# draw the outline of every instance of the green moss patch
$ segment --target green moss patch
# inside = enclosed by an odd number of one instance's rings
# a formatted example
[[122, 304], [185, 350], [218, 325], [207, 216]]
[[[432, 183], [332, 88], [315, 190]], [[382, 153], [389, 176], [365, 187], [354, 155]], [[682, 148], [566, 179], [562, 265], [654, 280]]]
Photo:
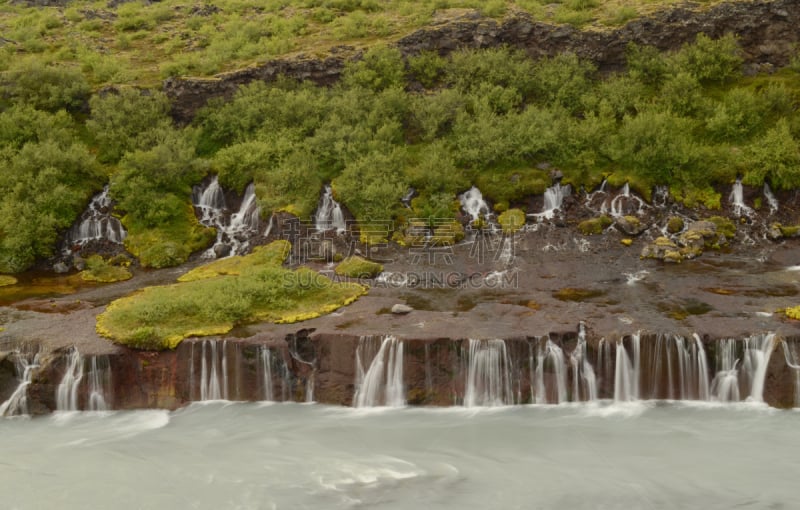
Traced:
[[684, 221], [681, 217], [677, 216], [673, 216], [668, 219], [667, 226], [667, 231], [672, 234], [680, 233], [684, 228]]
[[602, 214], [602, 216], [583, 221], [578, 225], [578, 229], [585, 235], [601, 234], [605, 228], [609, 227], [614, 222], [607, 216]]
[[789, 318], [792, 319], [796, 320], [800, 320], [800, 304], [799, 306], [791, 307], [784, 310], [785, 315]]
[[228, 275], [240, 275], [249, 268], [265, 265], [270, 266], [280, 266], [288, 255], [292, 245], [284, 239], [270, 243], [269, 245], [256, 247], [249, 256], [237, 256], [220, 259], [196, 268], [178, 278], [178, 282], [188, 282]]
[[93, 255], [86, 259], [86, 269], [80, 273], [81, 278], [85, 281], [101, 283], [109, 283], [127, 280], [132, 277], [131, 272], [125, 267], [118, 265], [114, 265], [108, 260], [103, 259], [100, 255]]
[[358, 256], [351, 256], [343, 260], [335, 269], [336, 275], [354, 278], [371, 278], [376, 276], [383, 271], [383, 265], [375, 262], [370, 261]]
[[595, 289], [567, 288], [563, 288], [552, 293], [553, 297], [562, 301], [576, 301], [578, 302], [597, 297], [602, 296], [605, 291]]
[[280, 267], [273, 257], [265, 257], [272, 250], [266, 249], [241, 258], [238, 273], [210, 276], [210, 272], [200, 273], [200, 278], [171, 285], [150, 287], [131, 295], [112, 302], [96, 322], [98, 333], [116, 342], [138, 349], [159, 350], [176, 347], [183, 339], [192, 336], [225, 334], [238, 325], [260, 321], [280, 323], [291, 323], [314, 318], [333, 311], [354, 301], [368, 290], [364, 287], [354, 283], [337, 283], [305, 267], [294, 271]]
[[521, 209], [509, 209], [498, 216], [498, 221], [504, 233], [511, 234], [521, 229], [526, 224], [526, 215]]
[[13, 285], [17, 283], [17, 279], [15, 277], [7, 275], [0, 275], [0, 287], [8, 286]]
[[736, 227], [732, 220], [719, 216], [713, 216], [707, 219], [709, 221], [717, 226], [717, 232], [724, 235], [727, 239], [731, 239], [735, 237], [736, 231]]

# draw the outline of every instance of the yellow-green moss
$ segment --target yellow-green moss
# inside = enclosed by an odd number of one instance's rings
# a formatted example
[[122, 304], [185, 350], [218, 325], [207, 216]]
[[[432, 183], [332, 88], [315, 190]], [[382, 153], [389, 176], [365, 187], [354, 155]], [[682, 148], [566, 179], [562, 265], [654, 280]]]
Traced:
[[668, 219], [667, 226], [667, 231], [670, 233], [675, 234], [683, 230], [684, 226], [684, 221], [681, 217], [677, 216], [672, 216]]
[[366, 287], [353, 283], [337, 283], [307, 268], [294, 271], [277, 266], [274, 258], [264, 256], [269, 250], [262, 250], [258, 253], [242, 257], [244, 261], [238, 265], [239, 274], [222, 274], [212, 277], [208, 272], [193, 280], [170, 285], [149, 287], [111, 303], [97, 319], [96, 331], [101, 335], [134, 348], [153, 350], [175, 348], [185, 337], [225, 334], [237, 325], [258, 321], [281, 322], [296, 322], [329, 313], [352, 302], [368, 291]]
[[793, 237], [797, 236], [800, 231], [800, 226], [787, 226], [779, 225], [778, 227], [781, 233], [785, 237]]
[[504, 233], [511, 234], [521, 229], [526, 224], [526, 215], [522, 210], [514, 208], [506, 211], [499, 215], [498, 221]]
[[727, 239], [731, 239], [735, 237], [736, 231], [736, 226], [734, 222], [727, 218], [719, 216], [713, 216], [707, 219], [716, 225], [718, 233], [723, 234]]
[[625, 238], [620, 240], [621, 244], [622, 244], [627, 247], [627, 246], [631, 246], [633, 242], [633, 240], [629, 238]]
[[612, 224], [614, 222], [607, 216], [602, 214], [602, 216], [583, 221], [578, 225], [578, 229], [585, 235], [601, 234], [603, 230]]
[[291, 248], [291, 244], [285, 240], [278, 240], [267, 245], [254, 248], [251, 254], [246, 256], [234, 256], [217, 260], [194, 269], [178, 278], [178, 282], [186, 282], [226, 275], [239, 275], [247, 268], [261, 265], [280, 266], [286, 258]]
[[785, 309], [784, 312], [787, 317], [791, 319], [798, 320], [800, 320], [800, 305], [797, 306]]
[[375, 276], [383, 271], [383, 265], [375, 262], [370, 261], [358, 256], [352, 256], [343, 260], [335, 269], [335, 273], [340, 276], [344, 276], [352, 278], [370, 278]]
[[103, 283], [109, 283], [128, 280], [132, 277], [131, 272], [125, 267], [117, 265], [113, 265], [110, 260], [105, 260], [101, 255], [92, 255], [86, 259], [86, 269], [79, 274], [84, 281]]
[[13, 285], [17, 283], [17, 279], [15, 277], [7, 275], [0, 275], [0, 287], [8, 286]]
[[452, 245], [462, 240], [465, 235], [463, 227], [458, 221], [451, 221], [436, 227], [433, 234], [432, 242], [440, 246], [447, 246]]

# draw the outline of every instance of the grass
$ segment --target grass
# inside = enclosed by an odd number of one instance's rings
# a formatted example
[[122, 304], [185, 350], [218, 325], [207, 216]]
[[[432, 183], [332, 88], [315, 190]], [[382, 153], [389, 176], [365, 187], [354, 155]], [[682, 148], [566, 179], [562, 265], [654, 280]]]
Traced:
[[84, 281], [102, 283], [109, 283], [128, 280], [133, 276], [127, 268], [120, 265], [114, 265], [111, 261], [104, 259], [99, 255], [92, 255], [86, 259], [86, 269], [80, 273], [81, 277]]
[[191, 280], [170, 285], [149, 287], [111, 303], [97, 319], [97, 333], [114, 341], [137, 349], [154, 350], [173, 349], [186, 337], [225, 334], [236, 326], [254, 322], [294, 323], [329, 313], [356, 300], [368, 290], [364, 286], [352, 283], [337, 283], [305, 267], [294, 271], [281, 267], [277, 255], [287, 247], [281, 242], [276, 246], [270, 246], [246, 256], [239, 256], [209, 264], [211, 270], [197, 271]]
[[371, 278], [376, 276], [383, 271], [383, 265], [375, 262], [370, 261], [358, 256], [351, 256], [343, 260], [335, 269], [335, 273], [340, 276], [344, 276], [352, 278]]
[[9, 63], [31, 57], [79, 65], [95, 86], [124, 83], [151, 86], [168, 76], [187, 75], [210, 75], [252, 65], [264, 59], [293, 54], [321, 55], [337, 45], [371, 46], [378, 41], [393, 41], [431, 22], [434, 17], [447, 16], [450, 8], [455, 15], [465, 8], [477, 10], [487, 17], [500, 18], [511, 12], [525, 11], [538, 20], [599, 28], [621, 25], [638, 16], [648, 14], [666, 5], [674, 4], [675, 0], [565, 0], [552, 9], [545, 0], [494, 1], [470, 0], [399, 0], [351, 2], [312, 2], [301, 0], [257, 3], [240, 0], [222, 0], [209, 4], [192, 3], [185, 0], [166, 0], [151, 3], [127, 2], [115, 7], [99, 1], [75, 0], [66, 7], [29, 7], [19, 4], [4, 4], [0, 10], [0, 32], [13, 43], [0, 48], [0, 61]]

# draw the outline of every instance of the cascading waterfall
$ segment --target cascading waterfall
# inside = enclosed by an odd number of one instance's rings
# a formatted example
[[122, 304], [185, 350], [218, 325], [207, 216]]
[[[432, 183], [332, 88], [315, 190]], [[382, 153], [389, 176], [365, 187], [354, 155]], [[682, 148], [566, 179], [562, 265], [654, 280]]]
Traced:
[[326, 185], [314, 217], [315, 221], [315, 229], [319, 232], [325, 232], [331, 230], [335, 230], [337, 234], [343, 234], [346, 230], [346, 222], [340, 204], [334, 200], [331, 185]]
[[15, 366], [19, 379], [19, 384], [15, 390], [6, 401], [0, 404], [0, 417], [27, 415], [29, 414], [27, 398], [27, 390], [32, 381], [34, 371], [39, 368], [39, 357], [38, 352], [30, 363], [25, 356], [17, 352], [17, 356], [15, 362]]
[[110, 363], [107, 356], [92, 356], [90, 359], [90, 369], [87, 375], [88, 376], [89, 386], [88, 410], [93, 411], [105, 411], [109, 409], [107, 401], [112, 388]]
[[203, 258], [216, 258], [222, 254], [229, 255], [244, 254], [250, 247], [250, 239], [259, 234], [260, 224], [260, 212], [255, 193], [255, 187], [252, 182], [247, 186], [239, 210], [231, 214], [228, 210], [224, 193], [215, 176], [205, 188], [198, 185], [193, 188], [192, 197], [193, 204], [199, 213], [199, 220], [202, 225], [217, 228], [217, 238], [213, 246], [202, 255]]
[[370, 362], [369, 367], [365, 370], [364, 365], [370, 353], [374, 351], [375, 337], [360, 337], [356, 351], [356, 391], [353, 401], [355, 407], [373, 407], [382, 405], [389, 407], [402, 407], [406, 404], [403, 374], [403, 342], [392, 336], [386, 336], [381, 339], [380, 347]]
[[511, 364], [505, 341], [501, 339], [483, 340], [469, 339], [468, 361], [466, 379], [466, 385], [463, 403], [465, 407], [486, 406], [511, 405], [515, 404], [511, 381]]
[[259, 356], [261, 363], [261, 369], [263, 389], [263, 400], [268, 401], [274, 401], [273, 375], [272, 372], [272, 357], [271, 350], [265, 346], [261, 346], [259, 350]]
[[618, 342], [616, 346], [616, 358], [614, 392], [614, 400], [619, 402], [622, 401], [633, 401], [639, 399], [640, 364], [640, 334], [637, 333], [631, 336], [631, 341], [633, 348], [633, 361], [629, 356], [622, 341]]
[[737, 366], [739, 361], [736, 355], [736, 340], [732, 339], [724, 339], [717, 342], [716, 373], [711, 385], [711, 396], [713, 400], [724, 402], [735, 402], [740, 400], [739, 384]]
[[122, 243], [127, 234], [119, 219], [111, 214], [113, 204], [109, 194], [109, 188], [107, 184], [101, 192], [93, 197], [88, 206], [79, 219], [67, 233], [64, 245], [66, 251], [70, 251], [76, 246], [85, 244], [91, 241], [103, 240], [118, 244]]
[[678, 335], [659, 335], [654, 341], [640, 348], [646, 352], [642, 361], [642, 373], [651, 375], [640, 381], [639, 395], [646, 398], [657, 399], [708, 400], [710, 395], [707, 357], [701, 339], [695, 334], [690, 340]]
[[769, 360], [774, 349], [775, 339], [774, 333], [770, 333], [765, 335], [755, 335], [744, 339], [744, 359], [742, 363], [742, 368], [745, 380], [749, 389], [747, 400], [755, 402], [763, 402], [763, 392]]
[[572, 369], [572, 401], [594, 401], [598, 399], [597, 378], [594, 370], [588, 359], [585, 328], [584, 324], [580, 323], [579, 329], [578, 342], [575, 349], [570, 356], [570, 362]]
[[228, 400], [228, 389], [227, 341], [223, 341], [220, 349], [217, 341], [211, 340], [202, 340], [201, 357], [200, 394], [200, 401], [215, 400]]
[[556, 211], [560, 210], [563, 204], [563, 200], [571, 194], [571, 185], [562, 185], [559, 183], [555, 183], [554, 185], [546, 189], [543, 198], [543, 206], [541, 212], [527, 215], [540, 219], [552, 219], [555, 215]]
[[72, 348], [67, 355], [67, 366], [61, 381], [57, 388], [56, 399], [57, 411], [78, 411], [78, 391], [80, 383], [83, 377], [83, 370], [84, 360], [77, 348]]
[[797, 345], [795, 344], [790, 347], [789, 343], [785, 339], [782, 343], [783, 347], [786, 365], [794, 372], [795, 379], [794, 396], [794, 407], [800, 407], [800, 358], [796, 351]]
[[743, 197], [743, 187], [741, 179], [737, 179], [734, 184], [731, 192], [729, 196], [729, 201], [732, 205], [733, 209], [733, 214], [738, 217], [745, 216], [751, 217], [754, 211], [749, 206], [745, 205]]
[[604, 202], [601, 213], [607, 213], [614, 217], [621, 217], [627, 214], [641, 214], [646, 206], [644, 200], [631, 192], [629, 184], [626, 182], [620, 192], [611, 201], [609, 209], [606, 209]]
[[[535, 373], [536, 388], [535, 395], [535, 403], [543, 403], [559, 404], [568, 400], [567, 389], [567, 368], [564, 354], [562, 349], [548, 338], [544, 342], [543, 346], [541, 341], [537, 355], [537, 363]], [[545, 374], [550, 374], [551, 384], [547, 385], [545, 382]]]
[[490, 210], [480, 191], [477, 187], [474, 186], [466, 192], [459, 196], [461, 206], [465, 213], [469, 215], [471, 222], [482, 219], [488, 221], [490, 216]]
[[765, 181], [763, 188], [763, 194], [765, 198], [769, 208], [769, 214], [774, 215], [778, 211], [779, 207], [779, 203], [777, 199], [772, 192], [768, 183]]

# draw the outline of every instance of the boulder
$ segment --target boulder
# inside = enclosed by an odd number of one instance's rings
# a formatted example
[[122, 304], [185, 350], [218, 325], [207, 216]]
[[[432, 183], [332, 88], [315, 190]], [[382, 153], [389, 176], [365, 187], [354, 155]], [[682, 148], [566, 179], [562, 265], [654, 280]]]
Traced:
[[396, 304], [392, 306], [391, 311], [392, 314], [400, 315], [404, 315], [409, 313], [413, 311], [413, 308], [405, 304]]

